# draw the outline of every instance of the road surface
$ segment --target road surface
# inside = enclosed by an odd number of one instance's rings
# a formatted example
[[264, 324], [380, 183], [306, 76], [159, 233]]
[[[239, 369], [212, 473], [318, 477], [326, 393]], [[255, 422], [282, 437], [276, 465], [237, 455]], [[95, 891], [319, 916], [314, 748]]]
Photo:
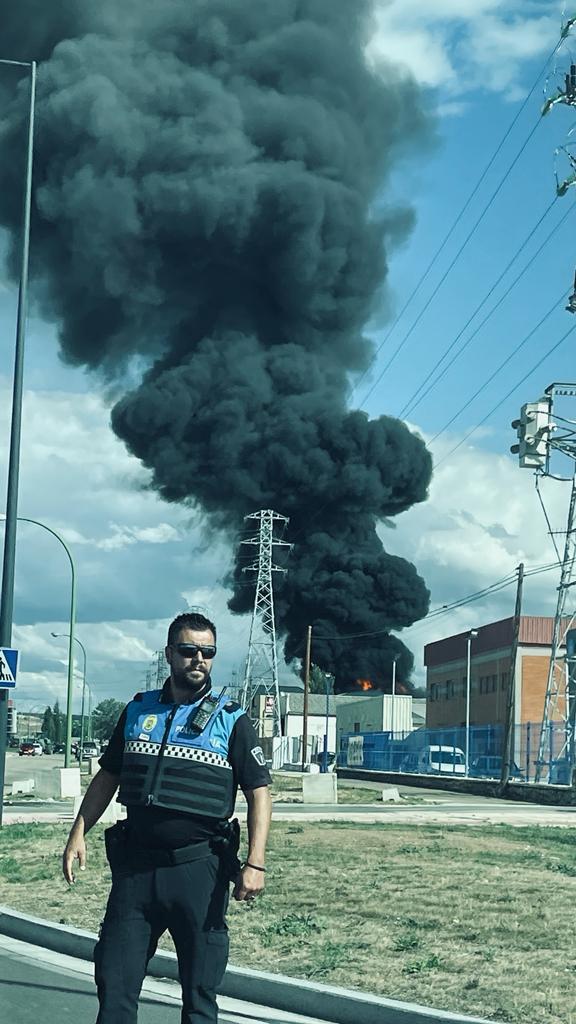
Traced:
[[[328, 820], [403, 824], [474, 825], [505, 823], [518, 826], [537, 824], [576, 828], [576, 807], [566, 807], [501, 800], [483, 796], [404, 786], [396, 787], [406, 802], [394, 803], [383, 803], [380, 794], [385, 784], [339, 780], [340, 792], [356, 784], [374, 791], [374, 803], [364, 804], [314, 805], [277, 800], [274, 805], [274, 820], [283, 821]], [[42, 802], [17, 797], [5, 799], [4, 822], [8, 824], [15, 821], [70, 821], [72, 816], [72, 800]], [[46, 755], [36, 758], [25, 758], [9, 752], [6, 763], [6, 781], [31, 777], [35, 771], [46, 772], [63, 764], [63, 755]], [[236, 810], [241, 821], [245, 819], [245, 803], [240, 799]], [[418, 803], [407, 802], [415, 797]]]
[[[0, 1019], [11, 1024], [65, 1024], [69, 1022], [91, 1024], [96, 1020], [98, 1007], [92, 975], [93, 969], [91, 964], [0, 935]], [[146, 978], [141, 997], [138, 1019], [140, 1024], [180, 1024], [181, 1001], [179, 997], [179, 986], [173, 982]], [[315, 1019], [221, 997], [219, 1019], [222, 1024], [316, 1024]]]

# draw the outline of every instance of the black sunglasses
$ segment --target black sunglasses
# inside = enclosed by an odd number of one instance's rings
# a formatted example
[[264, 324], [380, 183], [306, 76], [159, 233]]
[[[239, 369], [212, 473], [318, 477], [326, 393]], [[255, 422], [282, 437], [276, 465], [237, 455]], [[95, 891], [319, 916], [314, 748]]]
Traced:
[[198, 646], [198, 645], [190, 643], [177, 643], [170, 646], [174, 649], [183, 657], [191, 658], [195, 657], [200, 653], [203, 659], [210, 660], [215, 657], [217, 649], [215, 645]]

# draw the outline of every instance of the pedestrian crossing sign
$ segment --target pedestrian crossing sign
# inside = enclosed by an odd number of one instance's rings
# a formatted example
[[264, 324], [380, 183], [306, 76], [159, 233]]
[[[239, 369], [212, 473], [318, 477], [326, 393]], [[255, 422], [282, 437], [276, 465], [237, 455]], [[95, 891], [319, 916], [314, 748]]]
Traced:
[[4, 648], [0, 647], [0, 689], [13, 687], [16, 685], [19, 651], [14, 649]]

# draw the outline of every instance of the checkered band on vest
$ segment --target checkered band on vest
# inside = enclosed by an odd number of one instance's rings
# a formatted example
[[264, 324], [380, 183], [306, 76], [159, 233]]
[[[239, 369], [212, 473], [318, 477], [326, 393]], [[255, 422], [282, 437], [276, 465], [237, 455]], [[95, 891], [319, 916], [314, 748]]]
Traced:
[[218, 766], [231, 771], [232, 767], [225, 757], [215, 752], [184, 746], [168, 744], [165, 749], [165, 756], [169, 757], [182, 758], [204, 763]]
[[125, 753], [132, 753], [158, 755], [161, 744], [145, 740], [136, 740], [134, 741], [126, 741], [124, 749]]

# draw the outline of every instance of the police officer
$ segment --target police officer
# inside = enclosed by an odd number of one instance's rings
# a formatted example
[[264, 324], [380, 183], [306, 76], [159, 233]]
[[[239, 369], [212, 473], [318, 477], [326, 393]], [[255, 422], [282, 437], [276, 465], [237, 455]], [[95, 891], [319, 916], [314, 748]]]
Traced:
[[[242, 708], [223, 694], [212, 693], [210, 671], [216, 652], [216, 627], [201, 614], [184, 613], [171, 623], [165, 652], [171, 673], [161, 690], [139, 693], [125, 708], [100, 763], [101, 767], [87, 790], [63, 854], [63, 872], [68, 883], [73, 885], [75, 860], [84, 871], [86, 863], [85, 837], [119, 788], [118, 800], [127, 806], [127, 819], [105, 832], [106, 843], [112, 874], [112, 887], [95, 955], [95, 973], [100, 1009], [96, 1024], [135, 1024], [140, 990], [148, 963], [164, 930], [170, 930], [177, 952], [183, 1000], [181, 1024], [214, 1024], [217, 1020], [216, 990], [224, 975], [228, 954], [228, 934], [225, 921], [230, 880], [234, 879], [234, 899], [252, 900], [264, 888], [266, 844], [271, 813], [270, 778], [256, 733]], [[238, 785], [245, 792], [248, 808], [248, 854], [243, 866], [238, 862], [234, 828], [230, 821]]]

